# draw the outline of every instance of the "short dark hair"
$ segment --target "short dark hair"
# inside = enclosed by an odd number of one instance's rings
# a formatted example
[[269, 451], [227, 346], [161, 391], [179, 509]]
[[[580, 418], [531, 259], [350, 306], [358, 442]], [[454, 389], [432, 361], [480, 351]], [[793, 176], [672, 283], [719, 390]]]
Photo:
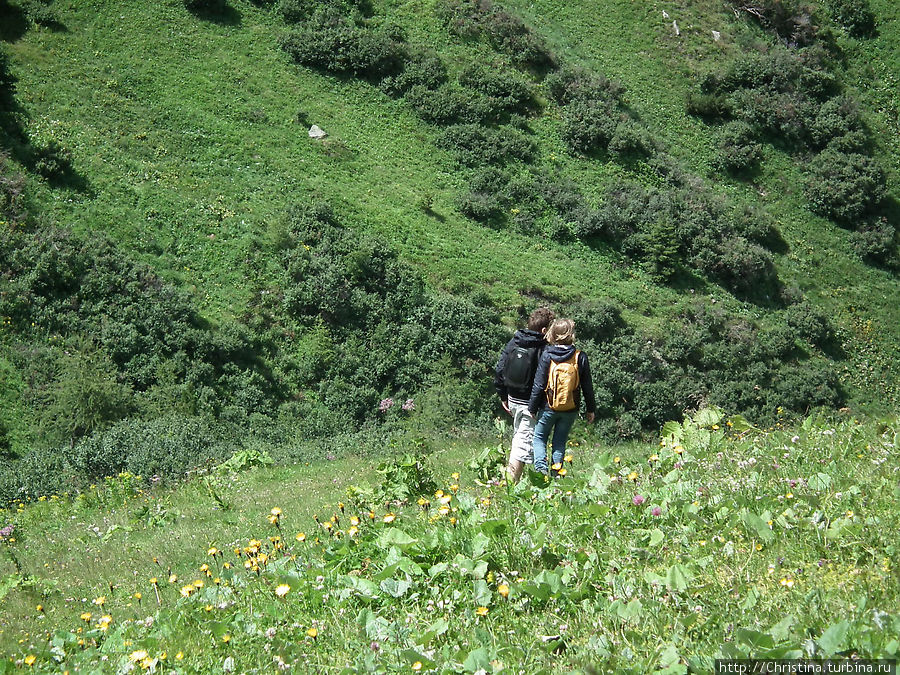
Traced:
[[529, 317], [527, 326], [529, 330], [538, 332], [548, 327], [555, 318], [553, 311], [547, 307], [541, 307], [534, 310]]

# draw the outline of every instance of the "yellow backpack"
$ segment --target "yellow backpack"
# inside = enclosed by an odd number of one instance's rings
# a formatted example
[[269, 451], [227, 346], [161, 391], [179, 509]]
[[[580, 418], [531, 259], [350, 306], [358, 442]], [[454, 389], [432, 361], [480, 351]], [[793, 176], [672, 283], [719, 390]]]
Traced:
[[551, 359], [547, 385], [545, 389], [548, 405], [552, 411], [566, 412], [576, 410], [576, 400], [575, 393], [579, 385], [579, 376], [577, 364], [580, 351], [576, 351], [569, 360], [557, 363]]

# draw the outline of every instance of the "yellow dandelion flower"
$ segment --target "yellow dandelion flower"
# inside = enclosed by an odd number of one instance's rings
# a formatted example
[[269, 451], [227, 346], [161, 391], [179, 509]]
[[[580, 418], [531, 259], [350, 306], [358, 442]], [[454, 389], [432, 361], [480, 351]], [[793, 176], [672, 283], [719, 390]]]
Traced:
[[270, 510], [270, 514], [275, 517], [277, 518], [281, 516], [282, 515], [282, 511], [279, 507], [275, 507]]
[[510, 587], [506, 584], [500, 584], [497, 589], [497, 591], [502, 597], [507, 598], [510, 592]]
[[613, 460], [613, 461], [615, 464], [619, 464], [621, 461], [621, 457], [619, 456], [615, 456]]
[[673, 448], [673, 450], [675, 453], [680, 455], [684, 452], [684, 448], [682, 446], [678, 445]]
[[383, 522], [386, 523], [391, 523], [395, 521], [396, 517], [397, 516], [393, 513], [387, 513], [383, 518]]
[[199, 569], [202, 572], [207, 572], [209, 571], [209, 567], [207, 563], [206, 565], [205, 563], [201, 565]]
[[354, 515], [350, 517], [349, 521], [352, 526], [359, 526], [361, 521], [360, 521], [359, 517]]
[[311, 638], [316, 638], [318, 635], [318, 631], [316, 627], [310, 627], [307, 631], [307, 636]]
[[36, 607], [36, 611], [41, 612], [45, 611], [44, 610], [43, 605], [39, 604]]
[[368, 513], [370, 520], [374, 521], [376, 517], [376, 516], [375, 512], [370, 510]]
[[180, 594], [184, 597], [189, 597], [195, 591], [195, 587], [192, 585], [184, 585], [180, 590]]
[[563, 468], [562, 468], [558, 470], [558, 474], [559, 476], [563, 476], [567, 475], [567, 469]]
[[763, 549], [763, 545], [761, 543], [757, 543], [755, 546], [755, 548], [757, 551], [761, 551]]
[[439, 498], [439, 502], [444, 505], [448, 505], [452, 500], [452, 496], [450, 495], [445, 494]]
[[416, 661], [411, 666], [412, 670], [418, 672], [419, 670], [420, 672], [423, 667], [423, 665], [421, 661]]
[[638, 476], [637, 472], [633, 471], [628, 475], [627, 479], [633, 482], [637, 482]]
[[280, 598], [285, 597], [289, 593], [291, 589], [290, 585], [286, 584], [280, 584], [275, 588], [274, 592], [276, 596]]
[[443, 506], [442, 506], [438, 509], [438, 513], [443, 516], [449, 514], [450, 512], [450, 507], [445, 505]]
[[457, 521], [456, 517], [450, 517], [449, 520], [450, 524], [454, 526], [456, 525]]
[[149, 583], [154, 586], [158, 584], [158, 580], [156, 577], [152, 577], [151, 579], [150, 577]]
[[178, 580], [178, 578], [176, 574], [171, 574], [168, 579], [169, 584], [175, 584]]
[[198, 579], [193, 582], [193, 586], [194, 586], [198, 589], [202, 588], [204, 586], [204, 582], [203, 581]]
[[417, 503], [420, 507], [424, 507], [427, 506], [430, 502], [423, 497], [419, 497], [418, 501], [417, 499]]
[[353, 537], [357, 535], [359, 531], [358, 527], [354, 525], [350, 527], [347, 531], [348, 536]]
[[175, 658], [177, 660], [183, 660], [184, 656], [184, 652], [180, 651], [176, 653]]
[[458, 481], [460, 477], [460, 473], [459, 472], [455, 472], [451, 474], [451, 478], [455, 481]]
[[491, 502], [490, 498], [482, 498], [481, 503], [481, 505], [485, 506], [489, 506], [491, 503]]
[[554, 463], [550, 468], [555, 471], [557, 471], [561, 469], [562, 467], [562, 463]]
[[299, 542], [304, 542], [306, 539], [306, 534], [302, 532], [301, 532], [296, 535], [295, 539]]
[[713, 429], [711, 430], [718, 430], [720, 428], [718, 424], [713, 424], [711, 428]]
[[227, 644], [231, 642], [232, 637], [230, 634], [226, 634], [222, 636], [222, 641]]
[[151, 668], [154, 664], [154, 661], [148, 657], [141, 661], [140, 665], [143, 670], [147, 670]]
[[30, 654], [25, 657], [24, 661], [25, 665], [29, 666], [29, 667], [33, 666], [36, 661], [36, 656], [32, 654]]
[[574, 459], [573, 455], [569, 454], [564, 456], [564, 462], [568, 463], [572, 463]]
[[453, 484], [449, 486], [450, 491], [454, 494], [456, 494], [457, 493], [459, 489], [459, 485], [457, 484]]
[[488, 614], [489, 610], [486, 606], [479, 606], [475, 611], [476, 615], [481, 616], [485, 616]]
[[90, 622], [92, 615], [90, 612], [85, 612], [80, 615], [80, 619], [85, 622]]
[[206, 553], [210, 556], [215, 556], [219, 554], [220, 552], [217, 548], [213, 547], [210, 547]]
[[787, 499], [791, 499], [794, 497], [793, 493], [790, 492], [785, 494], [785, 498]]
[[135, 592], [133, 596], [136, 600], [140, 601], [142, 598], [142, 593], [140, 592]]
[[435, 498], [439, 498], [443, 496], [445, 494], [444, 491], [439, 489], [434, 493]]
[[105, 604], [106, 600], [105, 596], [101, 596], [93, 600], [93, 604], [94, 604], [101, 607]]
[[148, 652], [145, 650], [135, 650], [129, 655], [129, 659], [133, 662], [138, 662], [148, 657]]

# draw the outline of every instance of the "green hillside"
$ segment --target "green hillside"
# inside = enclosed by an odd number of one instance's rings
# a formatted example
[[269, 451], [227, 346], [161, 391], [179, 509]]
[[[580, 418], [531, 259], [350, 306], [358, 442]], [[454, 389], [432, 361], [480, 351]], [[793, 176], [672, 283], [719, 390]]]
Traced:
[[[489, 373], [509, 328], [542, 302], [576, 318], [584, 347], [603, 365], [598, 386], [603, 403], [597, 433], [608, 440], [632, 437], [709, 402], [768, 426], [822, 407], [881, 416], [897, 409], [900, 320], [896, 226], [898, 221], [897, 8], [886, 0], [869, 0], [875, 28], [856, 28], [840, 0], [805, 4], [759, 2], [763, 21], [720, 2], [574, 3], [372, 2], [84, 2], [2, 1], [3, 228], [0, 279], [0, 450], [9, 460], [0, 492], [8, 498], [68, 488], [122, 469], [176, 476], [198, 461], [257, 442], [272, 445], [285, 460], [303, 458], [325, 440], [336, 453], [347, 430], [364, 432], [348, 443], [377, 450], [448, 430], [485, 432], [494, 413]], [[415, 401], [415, 410], [379, 413], [380, 400]], [[184, 440], [165, 448], [144, 444], [149, 432]], [[312, 123], [328, 132], [321, 141], [307, 136]]]

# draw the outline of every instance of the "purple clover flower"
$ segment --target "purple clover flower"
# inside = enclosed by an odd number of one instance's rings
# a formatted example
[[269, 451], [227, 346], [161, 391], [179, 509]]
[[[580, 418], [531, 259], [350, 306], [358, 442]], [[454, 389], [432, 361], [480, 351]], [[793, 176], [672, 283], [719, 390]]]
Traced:
[[651, 511], [651, 515], [657, 517], [661, 516], [662, 512], [660, 507], [656, 505]]
[[632, 501], [634, 505], [639, 506], [643, 504], [646, 500], [642, 495], [638, 494], [637, 494], [633, 497]]
[[394, 400], [391, 398], [385, 398], [380, 401], [379, 408], [379, 412], [384, 413], [394, 405]]
[[402, 405], [402, 410], [408, 412], [416, 408], [413, 399], [410, 398], [405, 401]]
[[15, 529], [15, 525], [11, 524], [1, 529], [0, 530], [0, 536], [5, 538], [11, 536]]

